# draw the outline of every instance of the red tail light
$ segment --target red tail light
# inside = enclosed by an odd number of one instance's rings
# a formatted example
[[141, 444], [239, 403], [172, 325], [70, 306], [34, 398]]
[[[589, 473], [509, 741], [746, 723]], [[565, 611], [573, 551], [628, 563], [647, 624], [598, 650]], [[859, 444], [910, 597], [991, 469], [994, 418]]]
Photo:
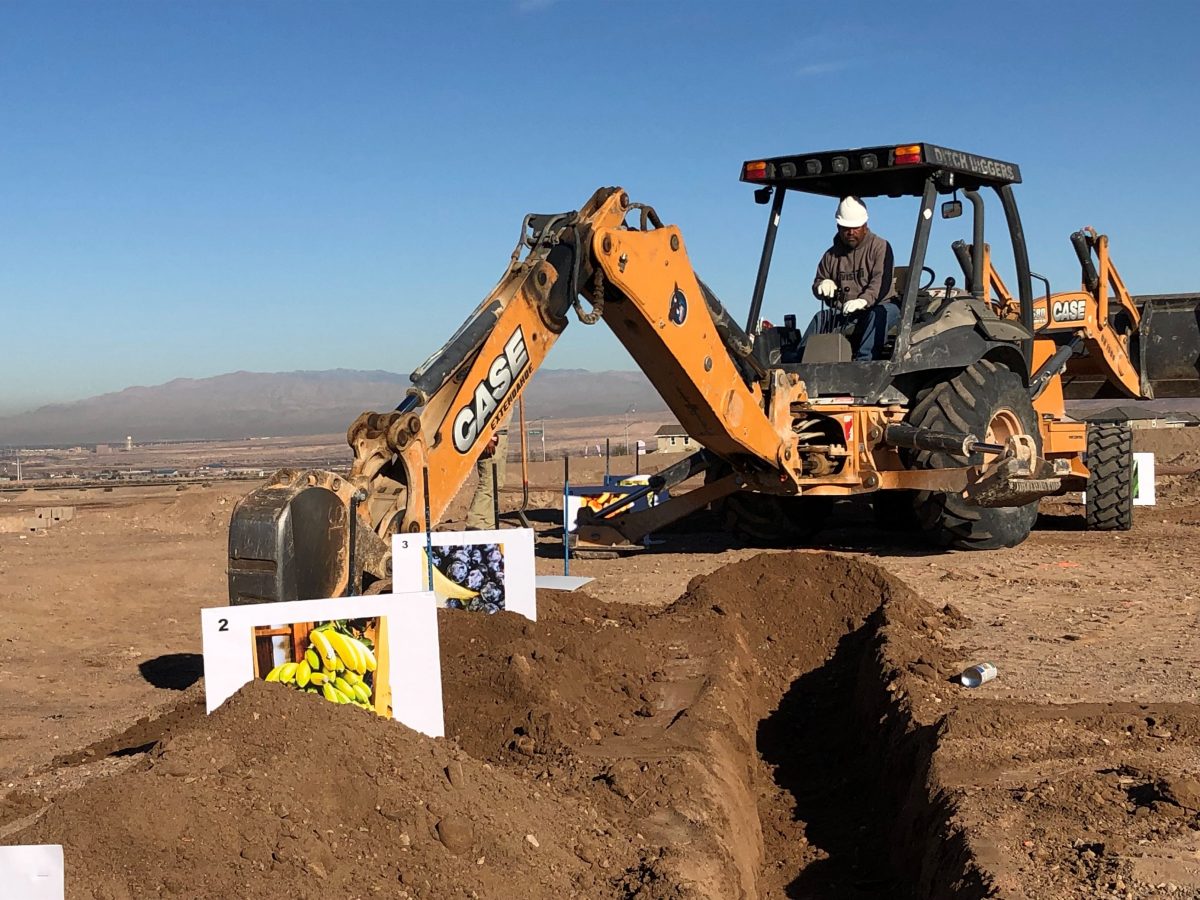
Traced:
[[762, 181], [767, 179], [767, 164], [765, 161], [747, 162], [744, 167], [743, 178], [749, 181]]

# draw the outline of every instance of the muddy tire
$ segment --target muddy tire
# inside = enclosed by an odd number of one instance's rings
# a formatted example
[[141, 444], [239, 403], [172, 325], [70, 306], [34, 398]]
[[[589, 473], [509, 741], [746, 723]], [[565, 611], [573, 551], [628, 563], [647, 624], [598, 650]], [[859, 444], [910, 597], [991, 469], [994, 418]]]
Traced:
[[727, 530], [744, 543], [751, 546], [776, 547], [789, 547], [802, 546], [810, 542], [826, 523], [832, 504], [831, 498], [823, 497], [805, 498], [780, 496], [740, 491], [722, 499], [717, 509]]
[[[987, 441], [1003, 442], [1013, 433], [1033, 435], [1040, 453], [1040, 435], [1036, 413], [1020, 375], [987, 359], [978, 361], [947, 380], [923, 390], [907, 419], [912, 425], [932, 430], [974, 434]], [[915, 497], [915, 510], [922, 529], [936, 545], [960, 549], [987, 550], [1016, 546], [1027, 538], [1037, 518], [1038, 502], [1019, 507], [982, 508], [968, 502], [962, 495], [923, 491]], [[910, 451], [906, 458], [911, 468], [948, 468], [983, 464], [982, 454], [972, 454], [969, 459], [938, 451]]]
[[1133, 461], [1132, 430], [1126, 425], [1089, 425], [1087, 432], [1087, 447], [1086, 464], [1090, 474], [1087, 482], [1085, 520], [1087, 530], [1118, 531], [1130, 530], [1133, 523]]
[[920, 524], [917, 516], [916, 503], [919, 492], [910, 490], [880, 490], [871, 495], [874, 524], [881, 530], [896, 533], [918, 531]]

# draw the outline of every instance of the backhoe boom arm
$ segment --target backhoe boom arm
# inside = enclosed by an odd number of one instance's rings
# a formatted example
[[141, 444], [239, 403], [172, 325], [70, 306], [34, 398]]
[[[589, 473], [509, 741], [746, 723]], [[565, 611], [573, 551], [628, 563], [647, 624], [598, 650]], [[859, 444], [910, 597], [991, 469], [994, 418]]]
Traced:
[[[235, 508], [230, 534], [230, 589], [232, 602], [338, 595], [359, 590], [365, 580], [385, 581], [390, 573], [389, 535], [418, 532], [438, 523], [567, 324], [571, 307], [587, 325], [602, 319], [619, 338], [691, 435], [736, 468], [793, 481], [801, 474], [792, 464], [792, 403], [806, 399], [799, 379], [775, 370], [768, 375], [749, 355], [750, 343], [692, 271], [678, 228], [663, 225], [650, 207], [633, 204], [620, 188], [601, 188], [579, 212], [525, 217], [521, 239], [501, 280], [442, 348], [413, 372], [407, 398], [394, 412], [361, 414], [347, 432], [354, 459], [348, 478], [324, 472], [282, 472]], [[305, 562], [292, 564], [298, 534], [303, 537]], [[585, 313], [580, 294], [593, 304]]]

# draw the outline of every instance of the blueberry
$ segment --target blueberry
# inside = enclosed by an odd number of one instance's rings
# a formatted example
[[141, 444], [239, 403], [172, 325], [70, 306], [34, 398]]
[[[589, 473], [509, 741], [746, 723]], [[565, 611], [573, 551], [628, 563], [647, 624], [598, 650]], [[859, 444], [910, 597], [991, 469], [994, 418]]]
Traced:
[[483, 606], [483, 611], [489, 615], [494, 614], [500, 611], [501, 607], [494, 603], [485, 603]]
[[465, 563], [469, 562], [470, 554], [470, 548], [461, 546], [448, 548], [448, 552], [447, 557]]
[[450, 609], [460, 610], [464, 609], [462, 601], [454, 598], [446, 599], [445, 608]]
[[478, 591], [486, 580], [486, 573], [481, 569], [477, 568], [473, 568], [469, 570], [463, 583], [469, 590]]
[[478, 565], [482, 563], [484, 559], [484, 555], [482, 551], [479, 547], [472, 547], [469, 552], [469, 561], [473, 564]]
[[468, 569], [466, 563], [461, 561], [455, 560], [447, 568], [445, 573], [449, 579], [460, 585], [463, 584], [468, 574]]
[[489, 551], [485, 554], [485, 558], [489, 566], [502, 568], [503, 564], [503, 553], [497, 548]]
[[482, 601], [486, 603], [501, 603], [503, 600], [503, 590], [493, 581], [485, 581], [479, 590]]
[[478, 596], [468, 601], [466, 608], [468, 611], [475, 612], [483, 611], [485, 604]]

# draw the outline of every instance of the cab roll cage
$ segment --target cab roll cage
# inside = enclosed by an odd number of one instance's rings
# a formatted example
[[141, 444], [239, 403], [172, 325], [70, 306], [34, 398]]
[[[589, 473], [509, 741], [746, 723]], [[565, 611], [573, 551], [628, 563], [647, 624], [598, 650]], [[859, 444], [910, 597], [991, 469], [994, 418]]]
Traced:
[[[1021, 322], [1032, 333], [1033, 328], [1033, 297], [1028, 255], [1023, 229], [1011, 184], [990, 185], [999, 197], [1005, 215], [1013, 251]], [[760, 315], [784, 201], [787, 190], [797, 190], [779, 184], [760, 189], [762, 198], [770, 197], [771, 208], [746, 325], [747, 334], [756, 335], [760, 332]], [[954, 191], [954, 172], [934, 171], [925, 178], [908, 271], [918, 273], [922, 270], [927, 251], [937, 195]], [[905, 358], [910, 346], [919, 278], [909, 278], [905, 286], [895, 346], [890, 363], [898, 363]], [[972, 272], [981, 273], [984, 247], [984, 201], [978, 190], [968, 189], [963, 192], [972, 203], [973, 221]], [[1028, 369], [1032, 364], [1032, 340], [1023, 340], [1020, 347]], [[985, 289], [981, 277], [975, 276], [968, 285], [977, 296]]]

